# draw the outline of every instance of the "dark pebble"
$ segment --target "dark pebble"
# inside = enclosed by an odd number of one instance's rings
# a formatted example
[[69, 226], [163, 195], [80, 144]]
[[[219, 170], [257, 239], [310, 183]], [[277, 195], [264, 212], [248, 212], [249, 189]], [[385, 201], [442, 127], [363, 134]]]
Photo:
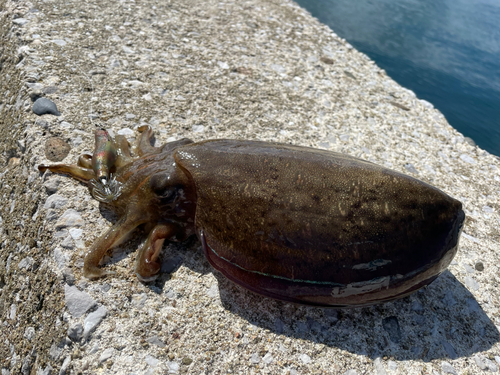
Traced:
[[254, 75], [253, 74], [253, 72], [251, 68], [243, 67], [237, 67], [232, 70], [233, 72], [250, 76]]
[[353, 74], [348, 71], [344, 71], [344, 74], [348, 77], [352, 79], [356, 80], [356, 78]]
[[70, 145], [60, 138], [56, 137], [52, 137], [47, 140], [45, 146], [45, 154], [47, 158], [51, 161], [57, 162], [58, 161], [62, 161], [68, 154], [71, 148]]
[[182, 364], [188, 366], [186, 365], [190, 365], [193, 361], [192, 359], [188, 357], [184, 357], [182, 360]]
[[478, 271], [483, 271], [484, 269], [484, 264], [481, 262], [477, 262], [475, 265], [475, 269]]
[[383, 319], [382, 324], [384, 329], [389, 335], [390, 340], [395, 343], [399, 343], [401, 339], [401, 332], [398, 320], [395, 316], [393, 316]]
[[60, 116], [61, 115], [57, 108], [55, 103], [50, 100], [46, 98], [39, 98], [34, 102], [33, 107], [33, 112], [38, 115], [51, 114], [56, 116]]
[[330, 58], [326, 57], [322, 57], [321, 56], [320, 61], [326, 64], [332, 65], [334, 62], [335, 61]]

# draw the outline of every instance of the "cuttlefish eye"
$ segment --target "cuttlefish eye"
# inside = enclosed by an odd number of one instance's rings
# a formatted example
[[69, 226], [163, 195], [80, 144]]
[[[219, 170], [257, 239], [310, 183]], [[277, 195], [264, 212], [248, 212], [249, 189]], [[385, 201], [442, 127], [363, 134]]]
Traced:
[[157, 196], [163, 200], [166, 199], [170, 199], [174, 197], [176, 191], [176, 187], [172, 183], [171, 177], [169, 173], [160, 173], [153, 175], [150, 179], [149, 184], [150, 188]]

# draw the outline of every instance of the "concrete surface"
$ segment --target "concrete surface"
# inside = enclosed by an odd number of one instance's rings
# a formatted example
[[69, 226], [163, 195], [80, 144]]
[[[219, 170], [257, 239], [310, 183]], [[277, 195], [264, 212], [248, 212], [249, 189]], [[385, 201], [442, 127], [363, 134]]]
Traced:
[[[478, 374], [498, 371], [500, 365], [499, 266], [500, 160], [466, 141], [433, 106], [394, 82], [383, 70], [289, 0], [206, 1], [164, 0], [77, 1], [73, 0], [0, 1], [0, 129], [2, 166], [0, 170], [0, 362], [1, 374], [155, 374], [178, 373], [207, 374]], [[96, 237], [116, 219], [93, 200], [85, 186], [65, 176], [38, 173], [37, 164], [58, 159], [73, 163], [79, 154], [93, 150], [93, 129], [99, 125], [133, 139], [140, 124], [148, 124], [154, 127], [158, 144], [188, 136], [195, 140], [224, 137], [277, 141], [333, 150], [366, 159], [427, 181], [463, 202], [467, 218], [459, 252], [450, 268], [430, 286], [402, 300], [361, 309], [327, 310], [297, 306], [262, 298], [235, 286], [211, 269], [196, 240], [164, 246], [163, 274], [154, 284], [141, 284], [133, 274], [133, 262], [140, 235], [121, 245], [103, 263], [118, 274], [100, 281], [87, 281], [81, 274], [83, 254]], [[54, 101], [61, 115], [35, 115], [31, 109], [39, 96]]]

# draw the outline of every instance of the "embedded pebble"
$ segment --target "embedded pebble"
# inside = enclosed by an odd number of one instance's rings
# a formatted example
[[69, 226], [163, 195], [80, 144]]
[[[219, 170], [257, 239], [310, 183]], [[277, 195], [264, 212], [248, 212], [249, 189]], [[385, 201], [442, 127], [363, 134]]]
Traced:
[[250, 358], [250, 362], [253, 364], [258, 364], [260, 361], [260, 357], [258, 353], [253, 353], [251, 357]]
[[67, 209], [63, 214], [56, 223], [55, 227], [58, 229], [66, 228], [68, 227], [83, 226], [85, 223], [83, 219], [79, 213], [76, 210], [72, 209]]
[[420, 103], [424, 105], [424, 107], [429, 108], [427, 109], [432, 109], [434, 108], [433, 104], [425, 100], [421, 99], [420, 98]]
[[59, 373], [59, 375], [63, 375], [67, 374], [71, 361], [71, 356], [69, 355], [70, 356], [66, 356], [64, 360], [62, 365], [61, 366]]
[[[37, 371], [37, 375], [51, 375], [53, 370], [52, 366], [49, 363], [42, 372], [41, 370], [39, 374]], [[5, 375], [9, 375], [7, 372]], [[2, 375], [4, 375], [3, 373]]]
[[274, 323], [274, 326], [276, 333], [280, 334], [284, 332], [284, 323], [278, 318], [277, 318]]
[[59, 209], [66, 205], [68, 203], [68, 199], [64, 197], [57, 194], [54, 194], [49, 196], [45, 202], [43, 207], [46, 209], [52, 208], [55, 209]]
[[457, 354], [454, 348], [450, 343], [445, 340], [442, 340], [441, 344], [451, 359], [455, 359], [457, 358]]
[[484, 266], [483, 262], [478, 262], [475, 264], [475, 268], [476, 270], [481, 272], [484, 271]]
[[484, 359], [477, 355], [476, 355], [473, 357], [475, 362], [480, 369], [481, 367], [481, 370], [485, 370], [487, 369], [487, 365], [484, 363]]
[[476, 160], [474, 159], [470, 156], [466, 154], [461, 154], [460, 157], [460, 159], [470, 164], [476, 164]]
[[[128, 136], [134, 135], [134, 131], [131, 129], [127, 128], [123, 128], [119, 130], [118, 130], [117, 134], [121, 135]], [[135, 115], [131, 115], [134, 116], [131, 118], [135, 117]]]
[[480, 244], [479, 238], [478, 240], [477, 238], [467, 234], [467, 233], [462, 232], [461, 237], [476, 243]]
[[66, 128], [69, 130], [73, 128], [73, 125], [70, 123], [66, 121], [62, 121], [60, 124], [61, 127]]
[[143, 308], [145, 303], [147, 299], [147, 295], [146, 293], [142, 293], [140, 294], [134, 294], [131, 301], [132, 305], [133, 306], [140, 309]]
[[272, 355], [268, 352], [262, 359], [263, 362], [267, 364], [270, 364], [274, 359]]
[[60, 116], [61, 114], [58, 110], [56, 104], [50, 100], [42, 97], [43, 98], [38, 98], [34, 103], [32, 109], [34, 113], [40, 116], [46, 114], [51, 114], [56, 116]]
[[122, 50], [126, 53], [128, 54], [132, 54], [136, 52], [132, 49], [126, 46], [122, 46]]
[[481, 312], [481, 308], [477, 301], [473, 298], [469, 298], [466, 302], [469, 312]]
[[194, 361], [192, 359], [188, 357], [184, 357], [182, 360], [182, 364], [188, 366]]
[[480, 287], [477, 281], [472, 278], [468, 276], [464, 279], [466, 286], [474, 291], [477, 291], [479, 288]]
[[47, 86], [43, 88], [42, 91], [45, 94], [52, 94], [58, 91], [58, 88], [55, 86]]
[[324, 312], [325, 316], [329, 318], [330, 320], [337, 321], [339, 317], [339, 312], [337, 309], [327, 308], [329, 309], [325, 309]]
[[158, 365], [159, 361], [158, 359], [150, 355], [146, 355], [145, 358], [144, 357], [146, 363], [152, 367], [156, 367]]
[[111, 290], [111, 285], [107, 283], [101, 285], [99, 285], [98, 288], [101, 292], [105, 293], [109, 292], [110, 288]]
[[53, 256], [56, 263], [59, 269], [63, 269], [65, 268], [68, 261], [68, 258], [64, 252], [58, 247], [54, 249]]
[[412, 303], [411, 308], [414, 311], [419, 312], [423, 311], [423, 305], [418, 300], [414, 300]]
[[348, 142], [350, 138], [350, 135], [346, 134], [341, 134], [339, 137], [341, 141]]
[[488, 369], [492, 372], [498, 372], [498, 366], [492, 361], [486, 358], [484, 358], [484, 362]]
[[495, 212], [493, 208], [489, 206], [483, 206], [482, 208], [483, 212], [489, 213], [493, 213]]
[[174, 291], [173, 290], [169, 290], [165, 293], [165, 297], [169, 299], [175, 299], [176, 295]]
[[18, 267], [20, 269], [30, 269], [34, 262], [34, 259], [31, 257], [27, 257], [25, 258], [24, 258], [19, 262]]
[[374, 364], [375, 374], [378, 375], [387, 375], [387, 373], [383, 365], [382, 360], [380, 357], [378, 357], [374, 360]]
[[83, 336], [83, 325], [80, 323], [76, 323], [68, 328], [67, 334], [69, 338], [73, 341], [80, 341]]
[[282, 74], [286, 73], [286, 67], [285, 69], [282, 65], [276, 64], [271, 64], [271, 69], [272, 69], [276, 72], [280, 74]]
[[193, 132], [197, 132], [199, 133], [204, 131], [204, 125], [193, 125], [192, 128]]
[[469, 273], [473, 273], [475, 272], [474, 268], [467, 264], [462, 265], [464, 266], [465, 270]]
[[157, 336], [153, 336], [148, 338], [147, 337], [146, 342], [163, 348], [164, 347], [166, 346], [164, 342]]
[[81, 145], [83, 142], [83, 141], [82, 137], [78, 136], [74, 138], [71, 141], [71, 142], [73, 146], [73, 147], [77, 147]]
[[75, 244], [72, 239], [71, 236], [67, 236], [61, 243], [61, 247], [66, 248], [64, 249], [72, 250], [75, 248]]
[[454, 297], [452, 292], [446, 292], [442, 301], [448, 306], [453, 306], [457, 303]]
[[457, 375], [457, 373], [456, 371], [453, 367], [449, 362], [443, 361], [441, 364], [442, 371], [445, 373], [456, 375]]
[[100, 306], [96, 311], [91, 313], [85, 318], [83, 326], [84, 326], [84, 331], [83, 336], [86, 340], [93, 331], [102, 321], [106, 316], [107, 314], [107, 310], [104, 306]]
[[45, 155], [50, 161], [57, 162], [62, 161], [68, 154], [71, 149], [70, 145], [59, 137], [51, 137], [46, 141], [45, 146]]
[[358, 375], [358, 372], [356, 370], [352, 369], [348, 370], [341, 375]]
[[108, 348], [103, 351], [99, 358], [99, 362], [101, 363], [106, 361], [112, 357], [114, 353], [114, 348]]
[[382, 322], [382, 325], [384, 329], [389, 335], [390, 340], [395, 343], [399, 343], [401, 339], [401, 332], [399, 324], [397, 317], [393, 316], [385, 318], [384, 318]]
[[22, 26], [29, 22], [30, 21], [24, 18], [17, 18], [12, 21], [12, 22], [17, 25]]
[[83, 233], [83, 230], [79, 228], [72, 228], [68, 231], [71, 237], [76, 240], [77, 239], [79, 239]]
[[179, 363], [174, 361], [169, 361], [171, 362], [167, 362], [166, 364], [168, 368], [168, 373], [171, 374], [173, 373], [174, 374], [179, 372], [180, 367]]
[[54, 360], [58, 360], [61, 356], [63, 349], [63, 347], [64, 345], [60, 343], [59, 345], [53, 343], [50, 348], [49, 351], [49, 356]]
[[61, 182], [58, 178], [52, 178], [44, 182], [44, 186], [48, 195], [51, 195], [56, 193]]
[[51, 41], [61, 47], [66, 45], [68, 43], [65, 40], [61, 39], [55, 39]]
[[224, 62], [218, 61], [217, 63], [221, 69], [225, 69], [223, 70], [229, 69], [229, 65], [228, 64]]
[[77, 318], [83, 316], [88, 310], [96, 305], [96, 301], [92, 297], [86, 293], [81, 291], [75, 286], [65, 285], [65, 299], [66, 305], [69, 311], [73, 317]]
[[25, 329], [24, 338], [25, 338], [30, 341], [35, 337], [35, 330], [34, 328], [30, 326]]
[[468, 137], [464, 137], [464, 141], [470, 145], [474, 147], [475, 145], [476, 147], [476, 144], [474, 140], [472, 138]]
[[207, 291], [206, 293], [208, 297], [215, 298], [219, 296], [218, 284], [213, 284]]
[[414, 165], [410, 163], [408, 163], [404, 165], [405, 169], [411, 173], [416, 174], [418, 174], [418, 172]]
[[304, 364], [309, 364], [311, 361], [311, 357], [304, 353], [300, 355], [299, 356], [300, 361]]

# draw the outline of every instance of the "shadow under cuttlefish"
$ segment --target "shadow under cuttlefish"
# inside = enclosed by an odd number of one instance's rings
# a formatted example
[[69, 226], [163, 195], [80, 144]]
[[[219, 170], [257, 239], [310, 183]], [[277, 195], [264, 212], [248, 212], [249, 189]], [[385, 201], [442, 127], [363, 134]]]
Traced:
[[[409, 296], [402, 299], [361, 308], [341, 309], [328, 309], [297, 305], [260, 296], [237, 286], [211, 267], [201, 253], [198, 241], [192, 240], [187, 244], [173, 244], [168, 246], [163, 257], [162, 271], [173, 273], [181, 264], [200, 274], [213, 273], [217, 280], [220, 300], [224, 308], [246, 320], [251, 324], [276, 334], [323, 344], [373, 358], [387, 356], [397, 360], [417, 360], [430, 361], [436, 359], [455, 359], [486, 351], [500, 340], [500, 333], [471, 293], [447, 270], [430, 285]], [[147, 284], [154, 292], [169, 290], [169, 273], [161, 274], [154, 284]]]

